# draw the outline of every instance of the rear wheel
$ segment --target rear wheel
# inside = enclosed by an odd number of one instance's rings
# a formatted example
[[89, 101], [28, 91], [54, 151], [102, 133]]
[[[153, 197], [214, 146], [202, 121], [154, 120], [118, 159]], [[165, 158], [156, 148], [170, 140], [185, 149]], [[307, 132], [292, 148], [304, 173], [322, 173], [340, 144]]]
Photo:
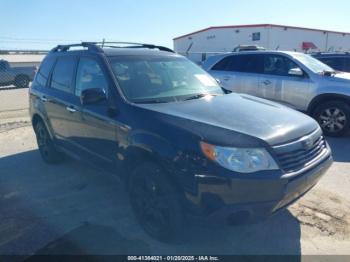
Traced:
[[317, 107], [314, 112], [314, 117], [318, 122], [323, 130], [325, 135], [329, 136], [338, 137], [345, 135], [349, 131], [350, 121], [350, 107], [345, 103], [341, 101], [331, 101]]
[[160, 167], [152, 163], [145, 163], [136, 168], [132, 173], [129, 179], [128, 186], [130, 201], [135, 215], [139, 223], [148, 234], [157, 239], [163, 241], [173, 241], [179, 237], [181, 232], [184, 219], [182, 207], [180, 203], [178, 192], [174, 186], [167, 177]]
[[58, 152], [55, 147], [53, 142], [46, 128], [46, 127], [42, 121], [38, 121], [35, 125], [34, 128], [40, 153], [43, 159], [46, 163], [53, 164], [61, 162], [63, 160], [63, 156], [62, 153]]
[[19, 88], [28, 88], [29, 86], [30, 80], [27, 76], [23, 75], [19, 75], [21, 76], [17, 76], [15, 80], [15, 86]]

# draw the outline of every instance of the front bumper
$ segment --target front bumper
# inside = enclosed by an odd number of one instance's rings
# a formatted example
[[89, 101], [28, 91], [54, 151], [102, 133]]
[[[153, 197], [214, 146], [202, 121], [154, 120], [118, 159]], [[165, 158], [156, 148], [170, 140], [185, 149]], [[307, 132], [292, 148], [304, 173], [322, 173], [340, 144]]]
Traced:
[[281, 177], [274, 179], [223, 179], [205, 176], [199, 176], [197, 187], [198, 189], [196, 194], [192, 194], [186, 193], [187, 206], [190, 210], [190, 216], [198, 221], [203, 221], [213, 223], [228, 224], [251, 223], [268, 218], [268, 217], [291, 204], [297, 200], [312, 188], [326, 172], [333, 162], [331, 154], [314, 167], [307, 171], [296, 176], [287, 178]]

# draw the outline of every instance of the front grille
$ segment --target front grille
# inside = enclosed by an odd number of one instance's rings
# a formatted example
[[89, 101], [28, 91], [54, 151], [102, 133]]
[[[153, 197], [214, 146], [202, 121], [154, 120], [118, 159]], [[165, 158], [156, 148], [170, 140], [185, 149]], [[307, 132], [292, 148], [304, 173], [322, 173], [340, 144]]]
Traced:
[[[308, 166], [310, 166], [318, 159], [323, 155], [324, 155], [327, 150], [327, 145], [325, 140], [322, 135], [315, 138], [315, 133], [306, 138], [295, 143], [292, 150], [288, 151], [288, 146], [286, 145], [283, 150], [276, 150], [277, 158], [281, 169], [287, 173], [296, 172]], [[304, 142], [308, 139], [312, 142], [306, 147]]]

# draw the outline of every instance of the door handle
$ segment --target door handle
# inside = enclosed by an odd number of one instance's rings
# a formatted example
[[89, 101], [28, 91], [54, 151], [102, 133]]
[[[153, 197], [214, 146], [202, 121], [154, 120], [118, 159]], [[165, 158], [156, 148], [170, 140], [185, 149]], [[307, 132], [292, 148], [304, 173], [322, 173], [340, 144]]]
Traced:
[[271, 81], [270, 80], [267, 80], [263, 81], [263, 84], [266, 85], [270, 85], [271, 83]]
[[66, 109], [68, 111], [71, 113], [73, 113], [77, 111], [73, 106], [67, 106]]
[[42, 102], [47, 102], [48, 100], [46, 96], [41, 96], [40, 99]]

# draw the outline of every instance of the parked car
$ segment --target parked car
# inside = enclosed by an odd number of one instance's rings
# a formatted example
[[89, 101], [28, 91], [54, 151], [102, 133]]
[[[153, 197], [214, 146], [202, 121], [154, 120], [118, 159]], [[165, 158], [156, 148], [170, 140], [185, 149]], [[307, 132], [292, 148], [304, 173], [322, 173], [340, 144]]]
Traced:
[[288, 106], [306, 113], [315, 118], [321, 126], [325, 134], [329, 136], [341, 136], [347, 133], [350, 127], [350, 74], [336, 71], [318, 60], [306, 54], [294, 52], [272, 51], [229, 53], [208, 58], [202, 67], [209, 72], [212, 76], [219, 80], [223, 88], [238, 93], [244, 93], [271, 100]]
[[239, 45], [233, 49], [233, 52], [252, 51], [256, 51], [265, 50], [265, 48], [257, 45]]
[[36, 71], [36, 66], [28, 67], [11, 67], [8, 61], [4, 60], [0, 60], [0, 86], [14, 85], [17, 87], [24, 88], [28, 88], [29, 84], [33, 79]]
[[122, 49], [119, 43], [104, 43], [103, 47], [96, 43], [83, 43], [84, 50], [71, 50], [72, 45], [55, 47], [45, 58], [30, 89], [30, 113], [40, 153], [46, 163], [59, 163], [64, 155], [83, 160], [119, 175], [127, 187], [131, 204], [137, 219], [147, 233], [160, 240], [168, 240], [178, 236], [185, 227], [184, 223], [186, 219], [204, 220], [208, 223], [234, 223], [249, 222], [264, 219], [284, 208], [311, 189], [331, 165], [332, 161], [331, 151], [316, 121], [301, 113], [279, 104], [247, 95], [225, 94], [215, 80], [203, 70], [185, 58], [164, 47], [131, 43]]
[[320, 52], [322, 53], [316, 53], [312, 54], [312, 56], [336, 70], [346, 72], [350, 72], [350, 53], [348, 52], [335, 52], [331, 53], [327, 52], [328, 53], [324, 53]]

